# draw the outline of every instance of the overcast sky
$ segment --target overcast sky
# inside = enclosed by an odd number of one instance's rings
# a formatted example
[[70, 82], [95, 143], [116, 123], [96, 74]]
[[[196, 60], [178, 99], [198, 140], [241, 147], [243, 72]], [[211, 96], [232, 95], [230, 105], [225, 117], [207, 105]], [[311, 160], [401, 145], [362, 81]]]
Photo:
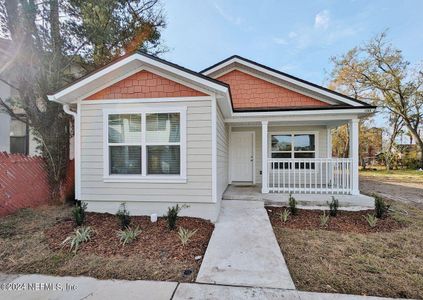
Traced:
[[423, 0], [338, 0], [288, 1], [266, 0], [260, 1], [232, 0], [163, 0], [168, 23], [163, 35], [164, 40], [170, 51], [163, 55], [164, 58], [192, 69], [198, 71], [236, 53], [237, 54], [318, 84], [325, 84], [331, 67], [329, 60], [331, 56], [341, 54], [367, 40], [385, 29], [389, 28], [389, 37], [397, 47], [403, 50], [405, 57], [412, 62], [420, 62], [423, 58]]

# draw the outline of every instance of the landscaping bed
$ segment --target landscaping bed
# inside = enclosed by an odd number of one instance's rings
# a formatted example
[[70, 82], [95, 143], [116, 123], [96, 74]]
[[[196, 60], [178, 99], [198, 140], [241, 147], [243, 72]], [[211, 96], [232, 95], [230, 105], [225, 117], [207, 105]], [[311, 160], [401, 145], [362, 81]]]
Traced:
[[298, 209], [297, 215], [290, 215], [288, 222], [283, 222], [280, 217], [280, 215], [284, 210], [289, 208], [283, 207], [266, 207], [270, 219], [273, 226], [278, 226], [286, 228], [306, 230], [325, 230], [349, 233], [349, 232], [360, 233], [383, 232], [387, 232], [399, 229], [405, 226], [405, 224], [398, 221], [390, 215], [378, 220], [375, 226], [371, 228], [364, 217], [374, 212], [373, 210], [359, 211], [339, 211], [336, 217], [330, 218], [328, 222], [325, 226], [321, 226], [320, 221], [320, 217], [323, 213], [322, 210], [318, 210]]
[[374, 227], [370, 227], [363, 215], [373, 214], [374, 211], [351, 212], [339, 211], [336, 217], [330, 217], [326, 225], [321, 227], [320, 218], [322, 211], [307, 210], [299, 210], [297, 215], [289, 215], [287, 222], [281, 221], [280, 213], [286, 208], [266, 207], [277, 239], [295, 284], [299, 290], [309, 291], [406, 298], [423, 298], [423, 210], [398, 202], [390, 201], [390, 212], [383, 218], [379, 219]]
[[[39, 273], [64, 276], [76, 276], [81, 275], [90, 276], [101, 279], [156, 280], [164, 280], [184, 282], [190, 282], [195, 280], [213, 230], [214, 226], [211, 222], [196, 218], [178, 217], [175, 230], [168, 229], [166, 219], [160, 217], [156, 223], [152, 223], [149, 217], [131, 216], [131, 228], [138, 228], [142, 231], [132, 243], [123, 245], [116, 234], [121, 228], [114, 214], [86, 213], [84, 227], [89, 227], [92, 231], [90, 240], [81, 244], [76, 253], [70, 251], [69, 246], [62, 243], [77, 227], [71, 215], [71, 207], [64, 206], [22, 210], [16, 214], [0, 219], [0, 264], [1, 272], [12, 273]], [[178, 227], [196, 231], [187, 244], [183, 246], [178, 236]]]

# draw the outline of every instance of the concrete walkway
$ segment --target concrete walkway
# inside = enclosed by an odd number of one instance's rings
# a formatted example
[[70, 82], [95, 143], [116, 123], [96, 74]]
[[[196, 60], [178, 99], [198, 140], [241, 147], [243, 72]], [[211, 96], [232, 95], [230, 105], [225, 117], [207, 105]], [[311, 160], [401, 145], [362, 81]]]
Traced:
[[274, 234], [267, 214], [261, 201], [249, 201], [223, 200], [220, 215], [214, 230], [197, 277], [196, 282], [227, 285], [261, 287], [289, 289], [295, 289], [294, 285]]
[[[85, 299], [89, 300], [96, 299], [131, 299], [176, 300], [189, 299], [193, 300], [214, 299], [218, 300], [227, 299], [263, 299], [324, 300], [351, 300], [355, 299], [372, 300], [381, 300], [389, 298], [368, 297], [352, 295], [332, 294], [314, 293], [280, 289], [215, 285], [187, 283], [148, 281], [99, 280], [87, 277], [57, 277], [41, 275], [0, 275], [0, 299], [16, 300], [33, 299]], [[12, 287], [19, 290], [10, 291]]]

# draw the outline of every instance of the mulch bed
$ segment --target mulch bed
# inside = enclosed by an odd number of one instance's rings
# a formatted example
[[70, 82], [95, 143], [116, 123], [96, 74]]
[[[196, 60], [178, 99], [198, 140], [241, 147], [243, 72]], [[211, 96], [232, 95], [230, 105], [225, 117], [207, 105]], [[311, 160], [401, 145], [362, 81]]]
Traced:
[[[134, 256], [151, 260], [157, 260], [165, 264], [167, 260], [172, 261], [176, 260], [181, 261], [194, 261], [196, 256], [204, 256], [208, 243], [214, 228], [212, 223], [203, 219], [183, 217], [179, 217], [177, 221], [177, 227], [181, 227], [192, 230], [198, 230], [186, 246], [182, 246], [177, 233], [177, 229], [173, 230], [169, 230], [165, 219], [160, 217], [156, 223], [152, 223], [149, 217], [141, 216], [131, 216], [131, 228], [139, 227], [142, 230], [137, 239], [133, 243], [122, 246], [116, 234], [120, 229], [116, 216], [111, 214], [103, 213], [87, 213], [85, 226], [90, 226], [94, 231], [90, 241], [82, 244], [78, 251], [78, 255], [82, 255], [85, 253], [106, 257], [115, 256], [121, 256], [125, 257]], [[62, 241], [74, 231], [76, 227], [73, 219], [65, 219], [45, 231], [50, 249], [57, 250], [63, 248]]]
[[[405, 227], [406, 225], [397, 221], [388, 214], [386, 217], [378, 220], [375, 227], [370, 227], [364, 217], [368, 214], [374, 214], [374, 210], [356, 211], [338, 211], [337, 217], [331, 217], [325, 227], [320, 226], [320, 220], [319, 216], [324, 212], [321, 210], [316, 210], [298, 209], [297, 215], [290, 214], [287, 222], [285, 223], [281, 220], [280, 215], [284, 210], [289, 208], [283, 207], [266, 207], [272, 225], [275, 226], [293, 229], [310, 230], [325, 230], [349, 233], [349, 232], [360, 233], [388, 232]], [[326, 215], [330, 212], [326, 211]]]

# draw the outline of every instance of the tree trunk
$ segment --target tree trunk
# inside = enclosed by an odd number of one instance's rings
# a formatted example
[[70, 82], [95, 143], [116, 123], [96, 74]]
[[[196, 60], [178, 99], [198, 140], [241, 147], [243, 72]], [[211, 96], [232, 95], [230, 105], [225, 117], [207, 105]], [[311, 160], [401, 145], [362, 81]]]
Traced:
[[406, 127], [408, 128], [411, 134], [414, 138], [416, 142], [416, 144], [418, 148], [418, 152], [420, 153], [420, 159], [419, 157], [420, 164], [419, 162], [419, 167], [423, 169], [423, 140], [422, 138], [417, 131], [407, 120], [404, 120], [405, 122]]

